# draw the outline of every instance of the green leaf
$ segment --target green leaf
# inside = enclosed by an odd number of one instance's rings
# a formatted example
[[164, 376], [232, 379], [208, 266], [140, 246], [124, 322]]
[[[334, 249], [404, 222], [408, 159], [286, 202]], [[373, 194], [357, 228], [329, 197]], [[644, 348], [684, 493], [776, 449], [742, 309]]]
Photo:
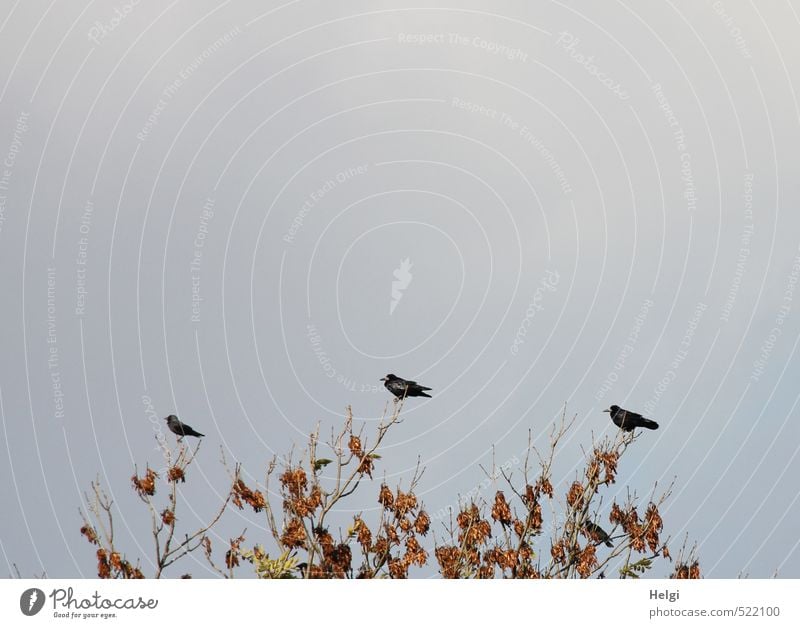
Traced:
[[620, 570], [620, 576], [623, 578], [627, 578], [638, 579], [640, 573], [643, 573], [651, 568], [652, 564], [652, 559], [644, 558], [634, 563], [623, 566]]
[[329, 464], [333, 462], [331, 459], [321, 458], [313, 462], [314, 471], [318, 471]]

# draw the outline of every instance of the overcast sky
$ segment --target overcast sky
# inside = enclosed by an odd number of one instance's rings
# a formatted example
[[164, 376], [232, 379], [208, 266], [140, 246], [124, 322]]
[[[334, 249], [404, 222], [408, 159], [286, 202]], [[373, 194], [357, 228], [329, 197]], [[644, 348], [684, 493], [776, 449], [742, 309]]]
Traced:
[[[520, 459], [530, 430], [539, 445], [564, 406], [577, 419], [554, 472], [558, 483], [570, 482], [592, 439], [614, 432], [604, 409], [613, 403], [645, 413], [662, 427], [642, 435], [623, 460], [610, 498], [676, 483], [662, 514], [675, 551], [685, 536], [696, 543], [706, 577], [799, 577], [800, 365], [800, 180], [798, 176], [800, 19], [798, 2], [548, 2], [348, 0], [261, 2], [6, 2], [0, 8], [0, 287], [4, 300], [0, 330], [0, 490], [0, 572], [95, 577], [94, 553], [78, 532], [85, 491], [96, 477], [114, 495], [120, 546], [151, 573], [147, 513], [129, 488], [134, 466], [161, 465], [153, 434], [173, 412], [207, 436], [183, 494], [185, 529], [213, 513], [228, 480], [218, 460], [241, 461], [250, 481], [261, 480], [267, 459], [301, 446], [317, 422], [327, 435], [349, 405], [370, 430], [391, 397], [378, 380], [389, 371], [433, 387], [432, 400], [409, 399], [402, 422], [387, 437], [375, 480], [350, 499], [340, 519], [375, 508], [380, 477], [407, 487], [418, 459], [426, 469], [417, 494], [434, 514], [480, 486], [486, 468]], [[233, 512], [215, 532], [220, 543], [248, 528], [248, 544], [268, 541], [262, 516]], [[214, 575], [203, 562], [189, 559], [170, 574]]]

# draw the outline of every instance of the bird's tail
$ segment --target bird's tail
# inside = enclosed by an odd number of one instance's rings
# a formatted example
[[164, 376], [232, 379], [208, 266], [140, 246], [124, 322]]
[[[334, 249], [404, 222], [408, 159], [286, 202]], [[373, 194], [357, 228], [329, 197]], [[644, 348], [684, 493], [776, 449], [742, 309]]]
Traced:
[[[419, 396], [430, 398], [432, 396], [424, 392], [420, 392]], [[430, 388], [426, 388], [425, 390], [430, 390]]]
[[659, 425], [658, 423], [650, 419], [642, 418], [640, 424], [641, 427], [649, 429], [654, 430], [658, 429]]

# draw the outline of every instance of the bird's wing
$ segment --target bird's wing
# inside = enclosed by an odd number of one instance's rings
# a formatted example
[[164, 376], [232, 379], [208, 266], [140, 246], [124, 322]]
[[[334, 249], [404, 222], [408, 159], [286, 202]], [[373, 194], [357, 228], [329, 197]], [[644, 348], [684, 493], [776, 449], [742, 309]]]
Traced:
[[620, 411], [624, 417], [628, 419], [634, 421], [645, 418], [641, 414], [628, 410], [620, 409]]
[[410, 387], [414, 387], [420, 390], [431, 390], [431, 388], [420, 385], [415, 381], [411, 380], [405, 380], [406, 385]]
[[403, 394], [406, 392], [407, 386], [400, 382], [394, 381], [390, 381], [392, 382], [387, 382], [386, 386], [389, 391], [398, 396]]

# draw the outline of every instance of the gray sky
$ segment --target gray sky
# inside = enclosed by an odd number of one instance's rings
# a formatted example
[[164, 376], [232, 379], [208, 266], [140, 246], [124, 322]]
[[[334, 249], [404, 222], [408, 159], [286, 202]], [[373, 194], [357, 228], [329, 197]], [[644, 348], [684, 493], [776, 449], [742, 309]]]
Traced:
[[[627, 452], [611, 497], [676, 482], [663, 512], [667, 533], [697, 541], [705, 576], [799, 577], [798, 426], [800, 223], [796, 148], [800, 140], [798, 2], [557, 3], [297, 0], [284, 2], [3, 2], [0, 11], [0, 284], [4, 296], [0, 372], [2, 415], [0, 542], [2, 572], [94, 577], [93, 552], [78, 533], [83, 493], [97, 476], [117, 501], [120, 541], [130, 558], [151, 553], [144, 509], [129, 489], [133, 465], [160, 464], [152, 432], [171, 411], [208, 436], [183, 494], [186, 528], [213, 511], [226, 484], [219, 449], [260, 480], [267, 459], [301, 445], [318, 421], [326, 435], [351, 403], [356, 417], [373, 425], [389, 398], [378, 379], [390, 371], [433, 387], [433, 399], [408, 401], [402, 422], [388, 437], [377, 475], [407, 485], [419, 456], [426, 470], [418, 493], [433, 514], [481, 484], [483, 467], [520, 458], [530, 430], [540, 445], [565, 402], [577, 423], [561, 452], [555, 479], [569, 483], [593, 438], [612, 432], [605, 409], [611, 402], [644, 412], [662, 425]], [[248, 528], [248, 544], [267, 541], [263, 518], [232, 512], [216, 533], [224, 540]], [[348, 510], [375, 509], [378, 479], [347, 503]], [[206, 565], [189, 560], [170, 574], [210, 575]]]

